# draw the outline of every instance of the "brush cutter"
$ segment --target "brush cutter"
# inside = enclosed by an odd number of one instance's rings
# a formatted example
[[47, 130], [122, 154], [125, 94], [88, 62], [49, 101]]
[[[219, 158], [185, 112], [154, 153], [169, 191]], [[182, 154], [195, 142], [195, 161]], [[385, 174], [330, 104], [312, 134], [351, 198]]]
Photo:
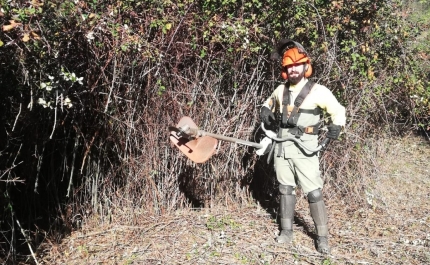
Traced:
[[[253, 147], [257, 149], [256, 154], [261, 156], [262, 155], [273, 152], [274, 148], [273, 141], [277, 142], [292, 141], [296, 143], [302, 148], [311, 153], [314, 153], [324, 149], [329, 142], [327, 137], [317, 148], [311, 148], [302, 143], [298, 138], [293, 137], [277, 138], [275, 132], [265, 129], [263, 122], [261, 125], [261, 129], [265, 132], [266, 136], [260, 143], [251, 142], [231, 137], [228, 137], [211, 133], [198, 129], [198, 127], [190, 117], [184, 116], [180, 120], [176, 126], [169, 126], [170, 136], [169, 136], [172, 143], [191, 160], [196, 163], [204, 163], [214, 154], [219, 140], [240, 144]], [[269, 163], [270, 161], [271, 154], [269, 154], [268, 161]]]

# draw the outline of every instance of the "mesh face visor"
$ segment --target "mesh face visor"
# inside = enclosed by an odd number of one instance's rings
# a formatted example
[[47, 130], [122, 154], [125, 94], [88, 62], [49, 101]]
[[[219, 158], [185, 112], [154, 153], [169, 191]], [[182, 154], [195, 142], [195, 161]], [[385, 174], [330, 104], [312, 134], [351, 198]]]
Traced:
[[305, 50], [302, 45], [294, 41], [291, 41], [287, 43], [286, 42], [285, 46], [281, 47], [282, 49], [280, 53], [281, 57], [287, 50], [294, 48], [298, 48], [297, 49], [300, 54], [305, 54], [303, 55], [307, 56], [307, 52]]
[[278, 42], [277, 46], [273, 52], [272, 51], [271, 58], [273, 60], [278, 60], [276, 61], [282, 60], [284, 53], [288, 50], [295, 47], [297, 48], [299, 53], [304, 54], [307, 58], [308, 56], [308, 55], [306, 51], [302, 45], [297, 42], [287, 39], [283, 39]]

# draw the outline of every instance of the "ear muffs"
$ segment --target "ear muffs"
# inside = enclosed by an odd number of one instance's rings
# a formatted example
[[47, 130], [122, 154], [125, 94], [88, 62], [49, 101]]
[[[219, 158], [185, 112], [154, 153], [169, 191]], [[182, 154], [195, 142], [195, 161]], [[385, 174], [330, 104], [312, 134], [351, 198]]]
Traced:
[[304, 75], [306, 78], [311, 76], [312, 74], [312, 66], [309, 61], [306, 66], [306, 70]]
[[[309, 61], [305, 66], [306, 68], [305, 72], [304, 77], [306, 77], [306, 78], [311, 76], [312, 74], [312, 66]], [[288, 78], [288, 74], [285, 68], [283, 67], [281, 71], [281, 77], [285, 80], [289, 79]]]
[[281, 76], [284, 80], [288, 79], [288, 75], [286, 71], [285, 72], [285, 68], [282, 68], [281, 75]]

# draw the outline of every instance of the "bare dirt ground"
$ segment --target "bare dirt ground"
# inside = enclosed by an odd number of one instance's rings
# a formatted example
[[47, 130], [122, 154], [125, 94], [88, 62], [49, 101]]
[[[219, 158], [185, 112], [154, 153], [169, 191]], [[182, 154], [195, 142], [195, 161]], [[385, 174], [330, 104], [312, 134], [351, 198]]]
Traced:
[[144, 212], [117, 211], [110, 221], [101, 222], [100, 218], [84, 223], [81, 229], [75, 231], [58, 245], [47, 242], [43, 251], [38, 251], [37, 259], [39, 264], [244, 264], [327, 264], [430, 264], [430, 145], [421, 138], [411, 137], [402, 140], [386, 143], [386, 153], [377, 158], [377, 175], [366, 190], [365, 195], [369, 206], [355, 210], [348, 207], [348, 198], [336, 199], [325, 196], [329, 213], [331, 254], [327, 256], [319, 254], [315, 249], [311, 231], [313, 226], [305, 198], [299, 197], [296, 217], [295, 238], [292, 244], [277, 244], [274, 239], [278, 232], [278, 226], [274, 217], [255, 202], [247, 205], [198, 209], [181, 210], [174, 213], [160, 216], [152, 216]]

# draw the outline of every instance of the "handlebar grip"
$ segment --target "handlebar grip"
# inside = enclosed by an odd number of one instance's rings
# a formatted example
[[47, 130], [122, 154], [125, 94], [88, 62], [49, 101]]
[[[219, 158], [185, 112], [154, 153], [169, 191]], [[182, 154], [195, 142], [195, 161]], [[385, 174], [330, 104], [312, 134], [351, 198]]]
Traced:
[[330, 138], [325, 138], [320, 144], [320, 146], [323, 148], [321, 149], [325, 149], [327, 147], [331, 140]]

